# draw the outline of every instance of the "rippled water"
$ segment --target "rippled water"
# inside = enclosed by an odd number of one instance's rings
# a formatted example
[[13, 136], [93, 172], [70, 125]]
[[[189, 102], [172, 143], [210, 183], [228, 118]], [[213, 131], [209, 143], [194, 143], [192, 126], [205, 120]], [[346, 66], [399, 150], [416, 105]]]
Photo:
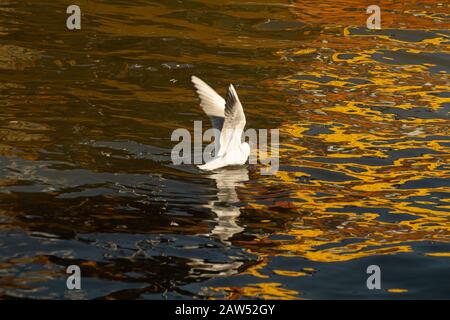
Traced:
[[[449, 108], [450, 104], [450, 9], [444, 1], [401, 1], [382, 3], [382, 31], [366, 30], [366, 4], [346, 0], [281, 2], [258, 1], [78, 1], [83, 14], [81, 31], [66, 30], [66, 1], [1, 1], [0, 6], [0, 298], [226, 298], [230, 299], [249, 298], [450, 298]], [[189, 79], [195, 73], [223, 93], [229, 82], [235, 83], [246, 111], [248, 128], [280, 128], [280, 170], [273, 176], [261, 176], [259, 165], [222, 169], [208, 175], [189, 165], [175, 166], [170, 161], [171, 133], [175, 128], [193, 128], [193, 119], [204, 119]], [[67, 291], [65, 268], [74, 263], [82, 267], [82, 291]], [[382, 268], [382, 290], [368, 290], [366, 268], [374, 263]]]

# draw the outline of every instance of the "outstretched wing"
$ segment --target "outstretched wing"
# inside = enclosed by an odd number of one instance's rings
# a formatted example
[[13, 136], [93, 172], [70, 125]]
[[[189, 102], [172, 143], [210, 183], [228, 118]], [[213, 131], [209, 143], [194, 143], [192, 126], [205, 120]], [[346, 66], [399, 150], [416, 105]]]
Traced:
[[213, 89], [203, 81], [196, 76], [192, 76], [191, 79], [196, 89], [196, 91], [200, 99], [200, 105], [211, 121], [213, 128], [217, 129], [221, 131], [224, 123], [225, 113], [225, 100]]
[[220, 145], [219, 156], [224, 155], [229, 148], [234, 148], [238, 147], [241, 143], [241, 139], [244, 128], [245, 128], [246, 120], [242, 105], [239, 99], [236, 91], [232, 83], [229, 87], [226, 99], [225, 108], [225, 120], [222, 129], [220, 139]]

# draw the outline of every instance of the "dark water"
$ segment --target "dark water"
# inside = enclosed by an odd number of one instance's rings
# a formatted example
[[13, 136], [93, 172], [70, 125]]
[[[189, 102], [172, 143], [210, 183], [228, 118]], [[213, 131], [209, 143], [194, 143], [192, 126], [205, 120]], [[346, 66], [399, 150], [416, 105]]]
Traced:
[[[78, 1], [82, 11], [82, 30], [66, 30], [67, 1], [0, 1], [0, 298], [114, 298], [141, 299], [242, 298], [309, 299], [332, 298], [450, 298], [449, 108], [450, 104], [450, 9], [444, 1], [399, 1], [382, 5], [382, 31], [366, 30], [366, 3], [346, 1], [178, 1]], [[222, 169], [208, 175], [192, 165], [174, 166], [170, 160], [172, 130], [179, 128], [193, 129], [193, 120], [204, 119], [189, 79], [194, 73], [222, 92], [231, 81], [236, 85], [247, 115], [247, 127], [280, 129], [280, 169], [274, 176], [261, 176], [259, 165]], [[75, 264], [82, 269], [82, 291], [66, 290], [66, 267]], [[366, 268], [373, 263], [381, 267], [382, 290], [368, 290]]]

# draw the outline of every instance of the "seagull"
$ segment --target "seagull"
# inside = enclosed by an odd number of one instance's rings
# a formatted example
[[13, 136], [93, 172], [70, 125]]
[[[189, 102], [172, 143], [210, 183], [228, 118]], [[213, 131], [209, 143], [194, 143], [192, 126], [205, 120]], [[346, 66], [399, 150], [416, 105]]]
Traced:
[[242, 105], [240, 101], [233, 85], [230, 84], [225, 101], [218, 93], [207, 84], [196, 76], [192, 76], [191, 80], [195, 87], [200, 100], [200, 105], [211, 121], [213, 128], [220, 132], [220, 136], [218, 145], [218, 150], [215, 150], [215, 155], [214, 159], [198, 167], [203, 170], [209, 171], [228, 166], [245, 164], [250, 154], [250, 147], [248, 143], [241, 141], [244, 128], [245, 128], [246, 120]]

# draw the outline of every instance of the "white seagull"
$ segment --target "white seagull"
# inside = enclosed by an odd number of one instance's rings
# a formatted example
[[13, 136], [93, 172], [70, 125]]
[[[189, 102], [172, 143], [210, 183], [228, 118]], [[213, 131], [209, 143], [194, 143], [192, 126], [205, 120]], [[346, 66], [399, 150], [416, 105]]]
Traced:
[[246, 122], [244, 111], [235, 89], [231, 83], [225, 100], [213, 89], [203, 81], [196, 76], [192, 76], [192, 80], [200, 99], [200, 105], [204, 111], [210, 118], [213, 128], [220, 131], [218, 150], [215, 150], [215, 158], [203, 165], [197, 166], [203, 170], [214, 170], [223, 167], [233, 165], [243, 165], [248, 159], [250, 152], [250, 147], [248, 143], [241, 141]]

